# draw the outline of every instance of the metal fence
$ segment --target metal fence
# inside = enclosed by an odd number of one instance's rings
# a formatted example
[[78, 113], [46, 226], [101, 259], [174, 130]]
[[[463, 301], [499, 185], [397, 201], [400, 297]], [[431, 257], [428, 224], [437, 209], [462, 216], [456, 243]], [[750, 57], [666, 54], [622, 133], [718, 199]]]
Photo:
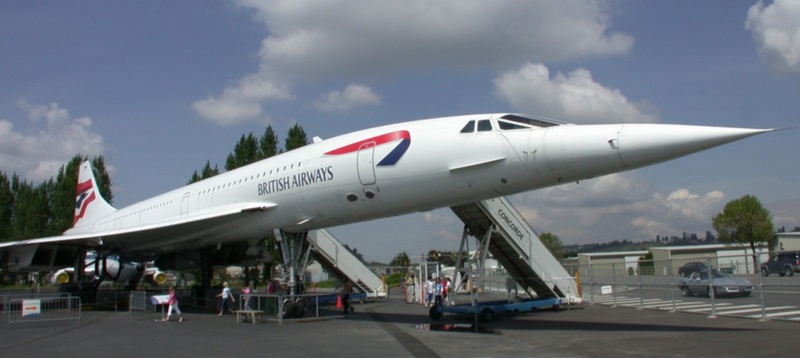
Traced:
[[0, 295], [0, 314], [3, 314], [8, 310], [10, 301], [18, 299], [25, 299], [48, 298], [56, 298], [65, 297], [70, 295], [66, 293], [52, 292], [23, 291], [22, 291], [16, 291], [12, 292], [5, 292]]
[[[255, 293], [245, 294], [241, 293], [234, 296], [238, 300], [231, 305], [231, 311], [242, 310], [252, 310], [261, 312], [261, 319], [268, 321], [277, 321], [281, 323], [287, 321], [306, 320], [316, 318], [342, 316], [344, 305], [336, 293], [315, 293], [292, 296], [285, 294], [277, 294]], [[152, 297], [156, 295], [166, 295], [166, 292], [155, 292], [131, 291], [128, 302], [129, 302], [130, 321], [141, 320], [163, 319], [168, 305], [155, 305], [152, 301]], [[220, 299], [215, 295], [209, 293], [199, 299], [196, 293], [190, 289], [177, 289], [178, 302], [181, 310], [191, 309], [207, 312], [211, 311], [220, 312]]]
[[143, 291], [131, 291], [129, 294], [129, 316], [132, 321], [145, 315], [149, 313], [154, 313], [155, 309], [155, 305], [153, 305], [149, 299], [147, 292]]
[[275, 320], [281, 323], [298, 319], [323, 318], [341, 316], [346, 305], [338, 293], [315, 293], [292, 296], [285, 294], [274, 294], [252, 293], [250, 294], [240, 294], [237, 304], [238, 309], [243, 310], [250, 310], [263, 311], [265, 320]]
[[20, 299], [10, 299], [7, 304], [8, 325], [10, 329], [13, 324], [41, 322], [66, 321], [72, 320], [80, 323], [81, 317], [81, 302], [79, 297], [71, 296], [63, 297], [51, 297]]
[[[585, 264], [580, 264], [572, 270], [580, 273], [584, 302], [614, 306], [628, 306], [643, 309], [655, 309], [706, 314], [710, 319], [719, 315], [753, 318], [763, 320], [771, 319], [800, 321], [800, 274], [793, 276], [785, 276], [774, 273], [764, 276], [759, 270], [762, 263], [768, 261], [769, 253], [757, 253], [754, 261], [752, 254], [658, 260], [643, 260]], [[680, 273], [689, 263], [699, 263], [700, 268], [695, 268], [696, 274]]]

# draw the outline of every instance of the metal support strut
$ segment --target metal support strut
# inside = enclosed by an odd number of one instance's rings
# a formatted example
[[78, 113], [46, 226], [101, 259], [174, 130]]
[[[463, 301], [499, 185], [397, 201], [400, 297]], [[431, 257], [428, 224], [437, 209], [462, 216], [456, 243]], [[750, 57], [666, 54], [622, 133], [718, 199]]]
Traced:
[[303, 277], [310, 257], [311, 247], [303, 251], [303, 246], [306, 240], [308, 233], [304, 232], [297, 233], [287, 232], [283, 230], [276, 230], [275, 235], [281, 250], [283, 257], [283, 262], [284, 268], [289, 270], [289, 279], [288, 283], [290, 288], [290, 294], [293, 299], [298, 294], [297, 289], [298, 281]]

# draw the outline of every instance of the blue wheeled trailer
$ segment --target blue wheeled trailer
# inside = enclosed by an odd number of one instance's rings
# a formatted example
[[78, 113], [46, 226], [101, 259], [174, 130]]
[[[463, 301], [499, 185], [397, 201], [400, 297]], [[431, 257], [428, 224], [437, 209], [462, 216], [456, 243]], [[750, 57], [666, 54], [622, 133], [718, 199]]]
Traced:
[[477, 303], [475, 307], [469, 304], [448, 306], [441, 305], [432, 307], [428, 313], [432, 320], [439, 320], [445, 312], [464, 315], [472, 315], [477, 313], [480, 321], [488, 323], [492, 321], [497, 315], [504, 314], [511, 314], [536, 311], [540, 309], [550, 309], [554, 311], [559, 311], [563, 301], [559, 298], [541, 298], [537, 299], [529, 299], [513, 302], [503, 300]]

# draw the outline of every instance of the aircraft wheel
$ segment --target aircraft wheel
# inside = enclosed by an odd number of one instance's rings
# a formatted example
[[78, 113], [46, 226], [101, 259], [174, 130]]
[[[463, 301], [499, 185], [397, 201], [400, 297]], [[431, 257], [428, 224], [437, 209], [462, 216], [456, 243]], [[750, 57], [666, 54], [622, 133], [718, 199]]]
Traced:
[[294, 305], [294, 314], [293, 312], [294, 317], [298, 318], [302, 318], [304, 315], [305, 311], [304, 300], [301, 298], [296, 301]]
[[442, 311], [435, 306], [433, 307], [431, 307], [429, 311], [429, 317], [433, 320], [435, 321], [441, 319], [443, 315], [443, 311]]
[[283, 304], [283, 318], [286, 319], [292, 318], [295, 312], [295, 304], [288, 300], [285, 300]]
[[480, 320], [486, 323], [490, 322], [494, 319], [495, 315], [493, 310], [489, 308], [485, 308], [481, 310], [480, 315]]

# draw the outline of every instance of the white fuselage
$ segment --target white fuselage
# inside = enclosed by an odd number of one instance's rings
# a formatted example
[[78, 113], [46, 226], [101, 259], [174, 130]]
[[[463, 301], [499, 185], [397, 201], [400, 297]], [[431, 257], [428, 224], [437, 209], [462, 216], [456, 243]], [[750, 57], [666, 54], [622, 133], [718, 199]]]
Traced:
[[[694, 126], [642, 124], [593, 125], [549, 124], [545, 126], [510, 126], [499, 118], [505, 114], [487, 114], [423, 120], [391, 125], [360, 131], [314, 143], [166, 193], [124, 208], [88, 223], [80, 223], [65, 234], [79, 234], [136, 229], [176, 222], [248, 203], [268, 204], [263, 211], [254, 211], [251, 216], [234, 221], [220, 221], [218, 226], [192, 231], [190, 226], [176, 230], [174, 236], [164, 236], [162, 250], [172, 250], [233, 241], [258, 241], [277, 229], [298, 232], [450, 206], [546, 187], [626, 170], [664, 161], [755, 134], [761, 130], [698, 127]], [[129, 242], [123, 246], [131, 251], [137, 247]]]

